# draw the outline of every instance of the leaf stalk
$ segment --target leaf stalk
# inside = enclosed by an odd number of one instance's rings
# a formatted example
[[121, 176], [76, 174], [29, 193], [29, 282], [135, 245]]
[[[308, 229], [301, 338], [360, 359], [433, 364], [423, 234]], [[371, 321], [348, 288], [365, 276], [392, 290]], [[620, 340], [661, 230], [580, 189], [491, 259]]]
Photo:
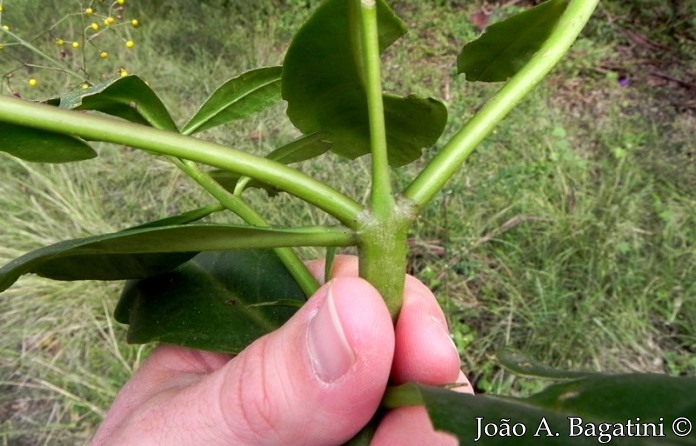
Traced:
[[381, 79], [381, 67], [378, 30], [377, 25], [377, 8], [374, 0], [359, 0], [360, 6], [360, 39], [363, 73], [368, 110], [372, 164], [372, 177], [370, 199], [371, 208], [375, 215], [387, 216], [393, 212], [394, 200], [392, 193], [387, 151], [387, 142]]
[[185, 159], [223, 169], [253, 178], [287, 192], [325, 211], [350, 228], [355, 229], [358, 215], [363, 211], [363, 206], [352, 199], [327, 185], [283, 164], [218, 144], [146, 126], [106, 117], [58, 108], [0, 95], [0, 120], [10, 123], [55, 132], [75, 135], [86, 139], [121, 144], [144, 150], [151, 153]]
[[[185, 173], [200, 185], [226, 208], [233, 212], [249, 224], [258, 227], [270, 227], [267, 221], [238, 196], [233, 195], [191, 161], [174, 158], [171, 160]], [[274, 251], [291, 274], [308, 298], [318, 289], [319, 284], [292, 248], [274, 248]]]
[[552, 33], [540, 49], [522, 69], [506, 83], [484, 107], [462, 127], [402, 193], [406, 198], [412, 200], [418, 209], [422, 209], [444, 186], [476, 148], [492, 131], [495, 126], [546, 76], [567, 52], [577, 38], [598, 4], [599, 0], [571, 0]]

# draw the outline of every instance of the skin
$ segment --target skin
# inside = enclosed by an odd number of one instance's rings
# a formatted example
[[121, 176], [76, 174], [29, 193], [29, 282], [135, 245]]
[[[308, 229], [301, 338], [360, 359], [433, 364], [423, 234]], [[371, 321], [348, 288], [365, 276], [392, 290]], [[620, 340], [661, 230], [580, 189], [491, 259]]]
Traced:
[[[447, 332], [445, 317], [431, 292], [415, 278], [406, 276], [403, 307], [396, 326], [392, 326], [389, 314], [377, 290], [357, 276], [357, 258], [338, 255], [332, 269], [332, 278], [282, 328], [259, 339], [235, 357], [166, 345], [159, 346], [121, 390], [92, 441], [92, 445], [222, 445], [237, 444], [336, 445], [346, 442], [369, 421], [376, 410], [388, 382], [396, 384], [411, 381], [434, 385], [462, 383], [458, 391], [471, 392], [471, 387], [459, 367], [459, 357]], [[372, 445], [457, 445], [456, 439], [450, 435], [434, 431], [422, 407], [408, 407], [389, 411], [378, 426]], [[323, 277], [324, 261], [313, 261], [308, 266], [317, 278]]]

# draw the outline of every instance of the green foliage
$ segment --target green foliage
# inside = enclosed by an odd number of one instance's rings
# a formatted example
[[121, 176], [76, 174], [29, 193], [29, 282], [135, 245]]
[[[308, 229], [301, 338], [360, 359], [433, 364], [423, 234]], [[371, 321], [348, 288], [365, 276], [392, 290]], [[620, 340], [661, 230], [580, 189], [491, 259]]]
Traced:
[[577, 371], [567, 371], [551, 368], [531, 357], [519, 351], [509, 348], [502, 348], [496, 355], [498, 362], [504, 367], [519, 376], [527, 376], [558, 380], [563, 379], [570, 379], [590, 376], [592, 373]]
[[[127, 76], [75, 92], [57, 108], [31, 106], [0, 98], [0, 119], [18, 135], [29, 135], [28, 129], [55, 144], [64, 138], [57, 123], [71, 123], [68, 139], [83, 135], [78, 123], [84, 115], [66, 109], [95, 110], [161, 130], [126, 125], [116, 130], [113, 118], [90, 117], [91, 124], [104, 129], [104, 141], [130, 141], [128, 132], [146, 132], [152, 141], [134, 144], [135, 148], [165, 156], [207, 191], [216, 202], [176, 216], [154, 221], [129, 230], [65, 242], [35, 251], [0, 270], [4, 286], [28, 271], [62, 279], [143, 277], [125, 291], [116, 317], [131, 324], [129, 339], [134, 342], [165, 341], [196, 347], [235, 352], [284, 321], [305, 294], [288, 284], [280, 289], [294, 291], [289, 297], [274, 289], [259, 293], [247, 291], [254, 286], [238, 281], [261, 262], [290, 273], [304, 275], [298, 257], [281, 257], [280, 248], [299, 245], [357, 246], [376, 286], [388, 272], [402, 268], [405, 249], [392, 249], [393, 241], [406, 236], [400, 222], [413, 223], [417, 207], [401, 203], [388, 218], [377, 220], [363, 197], [387, 190], [389, 182], [374, 181], [371, 191], [320, 186], [284, 164], [309, 161], [329, 151], [352, 159], [371, 152], [378, 159], [380, 149], [370, 142], [367, 90], [375, 84], [365, 73], [368, 57], [356, 49], [365, 35], [365, 11], [338, 0], [325, 1], [293, 40], [283, 66], [246, 71], [215, 90], [197, 113], [180, 112], [192, 116], [181, 133], [188, 134], [268, 112], [281, 90], [289, 105], [288, 118], [304, 136], [289, 132], [258, 145], [266, 158], [243, 156], [241, 152], [177, 135], [177, 125], [161, 101], [139, 77]], [[524, 148], [521, 136], [505, 135], [517, 146], [507, 156], [516, 161], [477, 178], [477, 200], [471, 200], [471, 191], [459, 184], [451, 200], [468, 205], [492, 201], [457, 221], [460, 225], [472, 224], [476, 218], [487, 219], [479, 245], [495, 244], [489, 259], [459, 256], [454, 267], [468, 276], [478, 276], [486, 264], [527, 263], [533, 279], [509, 277], [508, 296], [496, 289], [495, 278], [483, 277], [477, 291], [489, 312], [499, 311], [503, 299], [520, 306], [510, 311], [509, 335], [524, 318], [534, 319], [538, 330], [563, 327], [550, 356], [576, 348], [582, 330], [606, 330], [607, 320], [588, 315], [590, 306], [611, 311], [607, 298], [621, 296], [629, 281], [640, 282], [640, 278], [622, 277], [622, 262], [650, 247], [629, 230], [613, 235], [593, 221], [607, 222], [633, 210], [627, 196], [648, 194], [623, 166], [633, 156], [628, 139], [610, 146], [612, 157], [601, 161], [616, 170], [616, 182], [600, 189], [586, 219], [558, 218], [563, 213], [571, 214], [569, 191], [594, 180], [587, 172], [594, 164], [573, 149], [573, 138], [562, 123], [552, 123]], [[574, 36], [562, 22], [589, 2], [553, 0], [487, 31], [480, 42], [496, 41], [509, 50], [492, 61], [484, 44], [468, 44], [461, 58], [487, 67], [479, 79], [527, 81], [505, 106], [518, 102], [536, 81], [517, 75], [520, 61], [543, 48], [567, 48]], [[420, 161], [421, 149], [433, 146], [444, 129], [447, 113], [441, 101], [412, 96], [383, 95], [390, 164], [415, 170], [422, 165], [447, 164], [435, 147]], [[675, 391], [668, 399], [677, 402], [694, 384], [689, 380], [679, 382], [647, 375], [623, 379], [598, 377], [559, 385], [524, 401], [526, 416], [545, 414], [560, 393], [577, 392], [582, 398], [565, 402], [589, 404], [593, 420], [613, 419], [615, 415], [594, 411], [602, 405], [595, 397], [612, 391], [617, 398], [637, 394], [636, 385], [651, 395]], [[246, 185], [286, 191], [317, 206], [344, 225], [336, 228], [312, 226], [294, 230], [281, 229], [282, 212], [264, 219], [247, 205]], [[519, 401], [464, 397], [440, 390], [418, 389], [437, 425], [470, 440], [470, 426], [455, 416], [506, 416]], [[473, 118], [489, 121], [444, 146], [463, 155], [450, 164], [460, 165], [474, 148], [465, 142], [484, 137], [504, 115], [488, 112], [497, 108], [495, 99]], [[403, 24], [381, 0], [378, 4], [381, 52], [404, 32]], [[673, 229], [684, 221], [669, 204], [655, 200], [654, 207], [665, 236], [684, 237]], [[226, 209], [238, 215], [249, 227], [192, 223]], [[530, 187], [551, 189], [541, 207], [547, 215], [525, 215], [532, 198], [523, 194]], [[247, 247], [274, 247], [284, 265], [258, 257], [252, 262], [245, 256], [261, 256], [258, 251], [217, 252]], [[433, 174], [407, 186], [411, 196], [441, 187]], [[522, 109], [523, 124], [506, 132], [527, 136], [536, 114]], [[542, 223], [560, 220], [562, 231], [539, 238]], [[458, 333], [458, 338], [470, 343], [478, 321], [473, 321]], [[519, 242], [514, 245], [509, 231], [524, 223], [541, 223], [517, 232]], [[603, 240], [604, 256], [591, 252], [589, 240]], [[431, 286], [446, 286], [446, 281], [431, 268]], [[579, 312], [587, 319], [581, 328], [567, 328]], [[221, 167], [226, 170], [206, 171], [190, 160]], [[334, 166], [361, 166], [360, 161], [335, 160]], [[570, 282], [588, 284], [585, 294], [572, 289]], [[202, 12], [212, 2], [193, 2], [189, 6]], [[534, 66], [546, 73], [553, 64], [537, 60]], [[474, 96], [485, 91], [455, 84]], [[549, 420], [574, 412], [564, 406], [559, 415], [549, 414]], [[526, 374], [540, 370], [535, 366], [515, 369]], [[689, 241], [675, 243], [688, 255]], [[580, 235], [576, 244], [568, 243], [568, 234]], [[268, 282], [265, 272], [250, 283]], [[24, 148], [27, 161], [37, 156]], [[210, 251], [189, 260], [198, 250]], [[682, 368], [679, 356], [671, 362]], [[219, 8], [235, 6], [219, 1]], [[472, 412], [458, 412], [463, 404]], [[675, 314], [682, 310], [675, 299]], [[654, 286], [644, 282], [646, 293]], [[430, 197], [417, 203], [423, 208]], [[171, 281], [182, 284], [171, 289]], [[509, 204], [501, 196], [513, 198]]]
[[61, 242], [26, 254], [0, 269], [0, 290], [5, 290], [23, 274], [33, 273], [58, 280], [121, 280], [147, 277], [171, 270], [201, 251], [242, 248], [265, 248], [279, 246], [327, 245], [332, 246], [350, 245], [353, 235], [329, 228], [273, 229], [226, 225], [196, 225], [150, 226], [120, 232]]
[[[265, 158], [285, 164], [290, 164], [308, 160], [324, 154], [333, 146], [333, 142], [327, 139], [327, 134], [320, 132], [316, 132], [299, 138], [270, 152]], [[259, 187], [263, 188], [270, 194], [275, 194], [279, 191], [277, 188], [235, 173], [223, 170], [210, 171], [211, 178], [212, 178], [230, 192], [234, 192], [240, 183], [240, 179], [245, 178], [244, 187]]]
[[464, 47], [457, 60], [458, 73], [464, 73], [468, 81], [499, 82], [506, 81], [526, 65], [531, 57], [538, 52], [542, 44], [552, 32], [567, 5], [567, 0], [549, 0], [535, 7], [490, 26], [482, 36]]
[[54, 132], [42, 131], [2, 122], [0, 126], [0, 150], [21, 159], [32, 162], [55, 163], [82, 161], [96, 157], [97, 153], [82, 139]]
[[93, 110], [134, 122], [166, 130], [177, 131], [177, 127], [166, 108], [159, 98], [154, 92], [143, 80], [136, 76], [126, 76], [108, 80], [85, 89], [81, 88], [75, 89], [57, 99], [49, 100], [48, 103], [57, 104], [60, 108], [80, 110]]
[[[486, 444], [499, 444], [534, 445], [538, 444], [561, 445], [572, 444], [591, 445], [610, 440], [617, 444], [657, 445], [695, 444], [687, 435], [675, 435], [672, 424], [678, 420], [693, 419], [696, 414], [696, 407], [691, 396], [696, 389], [696, 378], [679, 378], [647, 374], [625, 374], [621, 375], [598, 375], [553, 385], [531, 397], [518, 399], [464, 394], [449, 391], [445, 389], [407, 384], [388, 391], [385, 404], [390, 407], [424, 404], [436, 429], [454, 433], [461, 442], [482, 441]], [[640, 433], [649, 432], [645, 435], [637, 435], [637, 423], [641, 423]], [[627, 419], [632, 423], [631, 435], [628, 434]], [[644, 431], [643, 422], [653, 426]], [[621, 433], [615, 434], [614, 422]]]
[[[295, 36], [285, 58], [283, 72], [283, 97], [288, 103], [287, 115], [295, 126], [305, 134], [323, 132], [333, 144], [330, 151], [352, 159], [370, 153], [369, 125], [365, 90], [364, 67], [360, 58], [359, 38], [351, 31], [358, 20], [356, 8], [349, 2], [325, 2]], [[384, 103], [389, 162], [392, 166], [401, 166], [409, 163], [420, 157], [422, 148], [432, 145], [438, 138], [444, 129], [447, 117], [446, 109], [440, 101], [413, 96], [403, 97], [384, 95]], [[379, 51], [383, 51], [406, 32], [402, 23], [383, 1], [378, 1]]]
[[280, 75], [282, 71], [282, 67], [269, 67], [250, 71], [236, 78], [231, 79], [216, 90], [204, 103], [196, 113], [181, 130], [182, 134], [190, 134], [202, 131], [235, 120], [246, 118], [272, 105], [280, 100]]
[[253, 250], [230, 250], [203, 253], [171, 272], [128, 283], [125, 288], [114, 314], [117, 321], [129, 325], [127, 341], [133, 343], [162, 342], [211, 351], [238, 353], [259, 337], [280, 327], [305, 300], [304, 294], [286, 268], [273, 251]]

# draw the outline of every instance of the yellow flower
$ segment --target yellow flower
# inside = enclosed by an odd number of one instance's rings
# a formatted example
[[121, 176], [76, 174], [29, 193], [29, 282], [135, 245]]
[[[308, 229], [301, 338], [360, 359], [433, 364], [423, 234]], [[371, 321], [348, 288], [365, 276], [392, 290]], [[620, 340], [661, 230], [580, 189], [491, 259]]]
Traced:
[[95, 22], [93, 22], [90, 26], [91, 29], [95, 31], [99, 30], [99, 25]]
[[132, 27], [136, 28], [140, 25], [139, 20], [135, 19], [131, 20], [131, 23]]
[[119, 5], [123, 5], [125, 2], [125, 0], [116, 0], [116, 3]]
[[94, 14], [94, 10], [91, 8], [86, 8], [84, 11], [85, 15], [90, 15]]
[[122, 67], [120, 68], [119, 69], [119, 75], [122, 77], [128, 76], [128, 73], [126, 69]]
[[57, 40], [56, 38], [55, 44], [59, 46], [63, 46], [65, 42], [64, 41], [63, 39], [58, 38]]
[[132, 49], [135, 45], [133, 41], [131, 40], [127, 40], [129, 41], [126, 41], [125, 45], [128, 49]]
[[105, 51], [101, 51], [99, 55], [101, 57], [99, 58], [105, 59], [107, 58], [109, 54]]
[[9, 31], [10, 29], [11, 28], [7, 25], [3, 25], [2, 28], [5, 31]]
[[71, 46], [76, 49], [79, 48], [80, 44], [79, 42], [75, 41], [73, 42], [72, 42]]
[[38, 83], [36, 79], [32, 78], [30, 78], [27, 83], [29, 87], [36, 87]]
[[112, 17], [110, 16], [104, 19], [104, 24], [107, 26], [113, 25], [115, 23], [115, 19]]

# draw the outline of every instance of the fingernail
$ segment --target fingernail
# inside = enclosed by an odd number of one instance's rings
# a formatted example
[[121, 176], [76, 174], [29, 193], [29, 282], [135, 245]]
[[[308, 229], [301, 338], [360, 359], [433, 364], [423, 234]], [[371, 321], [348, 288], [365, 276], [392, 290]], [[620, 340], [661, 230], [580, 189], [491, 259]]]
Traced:
[[348, 342], [335, 307], [335, 302], [332, 292], [332, 286], [330, 283], [325, 300], [310, 321], [308, 327], [307, 346], [313, 369], [317, 377], [323, 381], [329, 383], [339, 379], [348, 371], [355, 361], [355, 355]]

